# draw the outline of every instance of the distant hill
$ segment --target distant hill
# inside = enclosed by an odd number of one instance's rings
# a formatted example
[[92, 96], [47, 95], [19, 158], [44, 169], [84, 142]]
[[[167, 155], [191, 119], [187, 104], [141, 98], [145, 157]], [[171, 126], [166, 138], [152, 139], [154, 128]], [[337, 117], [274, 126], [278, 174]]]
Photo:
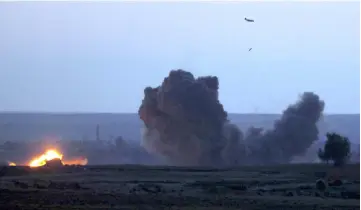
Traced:
[[[129, 140], [136, 141], [140, 140], [141, 136], [140, 131], [142, 124], [137, 114], [65, 114], [11, 113], [0, 113], [0, 141], [25, 141], [42, 139], [47, 136], [52, 136], [64, 139], [79, 140], [77, 139], [95, 140], [95, 130], [98, 123], [100, 127], [100, 135], [101, 139], [108, 140], [120, 135]], [[324, 134], [329, 131], [333, 131], [349, 137], [352, 142], [359, 144], [360, 138], [360, 114], [335, 114], [333, 115], [326, 115], [319, 123], [320, 139], [324, 141]], [[251, 126], [270, 128], [273, 126], [274, 121], [281, 116], [277, 114], [229, 114], [230, 120], [244, 130]]]

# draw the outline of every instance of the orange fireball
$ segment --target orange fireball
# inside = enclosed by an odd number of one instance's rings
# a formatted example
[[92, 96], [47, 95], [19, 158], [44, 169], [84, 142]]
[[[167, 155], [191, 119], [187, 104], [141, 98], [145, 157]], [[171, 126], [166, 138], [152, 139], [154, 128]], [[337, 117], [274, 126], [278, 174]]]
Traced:
[[[46, 162], [49, 161], [56, 159], [59, 159], [63, 165], [87, 165], [88, 161], [88, 159], [86, 158], [78, 158], [74, 159], [66, 160], [63, 159], [63, 154], [62, 154], [58, 151], [54, 149], [49, 149], [43, 154], [32, 159], [27, 165], [31, 167], [37, 167], [46, 165]], [[11, 166], [15, 166], [17, 165], [13, 162], [8, 162], [8, 165]]]
[[52, 150], [48, 150], [43, 154], [37, 157], [30, 161], [29, 166], [32, 167], [36, 167], [43, 166], [47, 163], [45, 162], [48, 161], [55, 159], [59, 159], [62, 160], [63, 157], [64, 156], [55, 150], [51, 149]]

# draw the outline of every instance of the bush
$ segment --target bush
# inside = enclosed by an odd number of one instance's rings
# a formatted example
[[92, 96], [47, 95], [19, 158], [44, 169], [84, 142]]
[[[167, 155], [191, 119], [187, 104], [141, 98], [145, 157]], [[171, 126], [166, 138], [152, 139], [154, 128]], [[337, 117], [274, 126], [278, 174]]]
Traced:
[[326, 182], [322, 179], [318, 179], [316, 182], [316, 189], [322, 192], [324, 192], [327, 188], [328, 186]]
[[343, 165], [349, 160], [351, 148], [350, 147], [350, 143], [348, 138], [340, 135], [336, 133], [327, 133], [326, 136], [327, 136], [327, 140], [324, 146], [323, 150], [319, 148], [318, 155], [318, 156], [321, 160], [326, 162], [333, 161], [334, 165], [337, 166], [341, 166]]

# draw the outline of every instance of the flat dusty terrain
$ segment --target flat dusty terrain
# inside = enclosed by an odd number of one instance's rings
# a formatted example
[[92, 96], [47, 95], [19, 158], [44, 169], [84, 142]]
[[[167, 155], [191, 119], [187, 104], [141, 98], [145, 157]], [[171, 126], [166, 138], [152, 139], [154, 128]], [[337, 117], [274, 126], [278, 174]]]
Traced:
[[[41, 168], [33, 169], [17, 167], [7, 167], [2, 171], [0, 209], [93, 209], [179, 209], [186, 210], [200, 209], [204, 210], [225, 209], [242, 209], [246, 210], [261, 209], [280, 209], [284, 210], [291, 209], [303, 210], [318, 209], [327, 209], [348, 210], [360, 208], [359, 201], [359, 165], [349, 165], [342, 169], [336, 170], [330, 166], [313, 164], [315, 165], [290, 165], [267, 167], [246, 167], [223, 170], [191, 168], [166, 167], [124, 166], [88, 166], [84, 169], [83, 167], [64, 167], [60, 169], [49, 169]], [[317, 178], [339, 174], [344, 183], [340, 186], [328, 186], [325, 192], [320, 192], [315, 188]]]

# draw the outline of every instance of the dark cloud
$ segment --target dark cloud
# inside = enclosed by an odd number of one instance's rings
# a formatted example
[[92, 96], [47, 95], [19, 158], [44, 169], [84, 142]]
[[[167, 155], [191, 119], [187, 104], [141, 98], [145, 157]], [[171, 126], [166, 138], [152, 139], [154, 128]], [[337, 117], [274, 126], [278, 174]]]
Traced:
[[165, 157], [171, 164], [180, 165], [207, 165], [220, 166], [253, 163], [287, 162], [295, 155], [302, 154], [317, 139], [318, 133], [316, 124], [322, 113], [324, 104], [317, 95], [310, 93], [304, 93], [299, 101], [285, 110], [281, 118], [276, 122], [272, 130], [264, 131], [260, 128], [250, 128], [244, 134], [227, 119], [227, 114], [218, 98], [219, 81], [217, 77], [209, 76], [196, 78], [189, 72], [182, 70], [173, 70], [163, 81], [161, 85], [155, 88], [149, 87], [145, 88], [143, 101], [139, 109], [139, 116], [143, 120], [145, 127], [143, 134], [143, 145], [148, 151]]

